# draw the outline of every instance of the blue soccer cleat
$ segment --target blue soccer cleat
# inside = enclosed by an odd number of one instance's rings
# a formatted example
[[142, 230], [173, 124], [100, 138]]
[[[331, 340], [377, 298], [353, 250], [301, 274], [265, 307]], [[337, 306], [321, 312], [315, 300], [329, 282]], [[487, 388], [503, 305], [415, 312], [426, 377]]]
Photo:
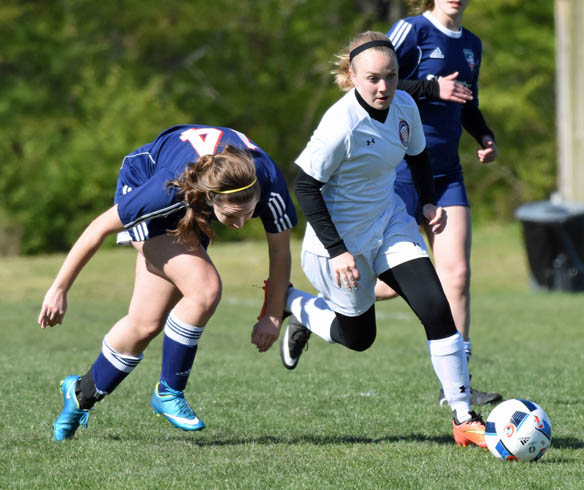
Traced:
[[[155, 386], [151, 400], [151, 404], [155, 414], [158, 416], [162, 415], [174, 426], [186, 431], [195, 431], [202, 430], [206, 425], [201, 421], [184, 398], [184, 393], [181, 391], [174, 390], [167, 385], [163, 380]], [[166, 392], [161, 394], [159, 392], [159, 384], [163, 384]]]
[[64, 401], [64, 407], [57, 419], [53, 424], [54, 430], [54, 440], [59, 441], [72, 438], [80, 425], [87, 429], [89, 418], [89, 411], [80, 409], [78, 401], [75, 392], [75, 388], [80, 376], [74, 375], [69, 375], [61, 382], [60, 387]]

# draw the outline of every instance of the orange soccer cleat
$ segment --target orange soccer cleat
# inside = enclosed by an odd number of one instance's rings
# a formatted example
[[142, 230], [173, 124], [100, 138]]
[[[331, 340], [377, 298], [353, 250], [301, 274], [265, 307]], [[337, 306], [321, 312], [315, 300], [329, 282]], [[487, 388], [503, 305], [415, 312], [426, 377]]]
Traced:
[[[265, 279], [264, 284], [265, 285], [261, 288], [264, 290], [264, 301], [260, 312], [257, 318], [259, 320], [264, 317], [266, 313], [267, 303], [269, 285], [269, 281]], [[283, 319], [291, 315], [289, 312], [284, 311], [282, 320]], [[293, 283], [289, 283], [289, 288], [294, 286], [291, 284]]]
[[460, 446], [467, 447], [470, 443], [487, 450], [487, 446], [485, 438], [485, 424], [481, 416], [470, 410], [471, 419], [464, 422], [458, 422], [455, 412], [453, 422], [453, 431], [455, 442]]

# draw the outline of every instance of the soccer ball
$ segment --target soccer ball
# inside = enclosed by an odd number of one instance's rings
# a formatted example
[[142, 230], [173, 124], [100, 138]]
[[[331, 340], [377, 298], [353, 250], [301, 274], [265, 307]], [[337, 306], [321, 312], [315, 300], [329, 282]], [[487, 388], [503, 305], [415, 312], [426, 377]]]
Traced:
[[550, 445], [552, 437], [552, 430], [550, 421], [546, 413], [540, 406], [533, 402], [521, 399], [509, 399], [496, 406], [489, 415], [486, 422], [485, 437], [489, 450], [498, 458], [508, 461], [536, 461], [542, 457]]

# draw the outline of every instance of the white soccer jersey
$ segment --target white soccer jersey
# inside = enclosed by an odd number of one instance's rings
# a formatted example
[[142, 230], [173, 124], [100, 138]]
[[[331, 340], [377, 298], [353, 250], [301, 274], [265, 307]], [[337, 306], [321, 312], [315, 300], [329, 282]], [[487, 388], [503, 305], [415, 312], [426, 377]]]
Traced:
[[[417, 107], [411, 96], [402, 91], [396, 91], [386, 121], [382, 123], [372, 118], [357, 100], [353, 89], [333, 105], [325, 114], [306, 147], [295, 162], [306, 174], [323, 183], [322, 194], [334, 224], [349, 251], [354, 255], [364, 253], [377, 247], [382, 243], [386, 227], [395, 212], [406, 212], [401, 200], [393, 191], [397, 165], [403, 160], [404, 154], [417, 155], [425, 149], [425, 139]], [[303, 246], [307, 251], [328, 257], [328, 253], [308, 223]]]

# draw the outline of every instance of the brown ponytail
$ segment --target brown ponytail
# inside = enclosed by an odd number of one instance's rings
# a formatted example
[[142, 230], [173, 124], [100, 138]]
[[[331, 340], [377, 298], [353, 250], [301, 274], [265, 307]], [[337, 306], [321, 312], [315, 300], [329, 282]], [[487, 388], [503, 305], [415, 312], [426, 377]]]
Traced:
[[179, 243], [196, 249], [205, 234], [213, 242], [214, 234], [209, 223], [213, 204], [221, 205], [227, 203], [239, 204], [248, 202], [255, 198], [259, 199], [261, 190], [257, 181], [255, 165], [251, 156], [247, 151], [228, 145], [221, 152], [215, 155], [205, 155], [187, 165], [184, 172], [179, 177], [168, 182], [167, 187], [175, 188], [178, 195], [182, 197], [186, 205], [186, 211], [184, 216], [179, 222], [175, 230], [169, 230], [170, 235], [176, 237]]

